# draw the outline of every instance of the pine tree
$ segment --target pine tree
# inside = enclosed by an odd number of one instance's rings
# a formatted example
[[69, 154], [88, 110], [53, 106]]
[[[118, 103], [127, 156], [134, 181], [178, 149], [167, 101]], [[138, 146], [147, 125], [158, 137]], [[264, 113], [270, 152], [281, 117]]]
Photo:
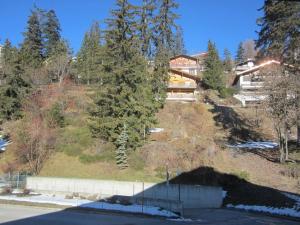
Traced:
[[147, 58], [151, 58], [153, 49], [152, 50], [153, 34], [154, 16], [154, 12], [156, 8], [155, 4], [156, 0], [143, 0], [142, 5], [139, 9], [139, 19], [138, 28], [141, 44], [141, 50], [143, 55]]
[[85, 34], [81, 49], [80, 50], [78, 54], [77, 66], [77, 70], [80, 77], [85, 83], [89, 84], [93, 81], [97, 81], [101, 80], [101, 75], [103, 56], [104, 58], [103, 51], [103, 47], [101, 44], [101, 33], [100, 29], [99, 24], [98, 22], [94, 22], [91, 27], [89, 31]]
[[181, 27], [177, 27], [177, 31], [176, 32], [173, 50], [173, 54], [174, 56], [177, 55], [186, 54], [186, 51], [184, 43], [183, 35], [183, 31]]
[[140, 50], [140, 39], [137, 35], [135, 16], [135, 7], [126, 0], [117, 0], [116, 8], [111, 13], [113, 17], [107, 20], [106, 43], [106, 56], [104, 62], [103, 82], [99, 87], [94, 100], [95, 105], [91, 112], [90, 123], [91, 129], [94, 135], [106, 140], [116, 143], [125, 122], [127, 126], [128, 141], [127, 146], [128, 149], [134, 149], [139, 146], [144, 138], [144, 131], [148, 129], [154, 121], [155, 108], [153, 106], [153, 95], [151, 91], [151, 87], [148, 79], [149, 75], [146, 61]]
[[207, 49], [208, 54], [206, 58], [205, 59], [204, 63], [206, 70], [204, 71], [203, 78], [204, 83], [206, 84], [208, 88], [215, 90], [221, 91], [224, 87], [224, 78], [222, 61], [220, 60], [215, 44], [209, 40], [208, 45], [208, 51]]
[[257, 23], [261, 28], [259, 32], [259, 37], [256, 43], [256, 47], [260, 49], [260, 54], [265, 57], [270, 57], [279, 60], [283, 60], [287, 63], [295, 64], [295, 52], [299, 54], [300, 30], [299, 32], [300, 22], [300, 2], [295, 1], [265, 0], [264, 5], [261, 9], [264, 13], [264, 16], [258, 19]]
[[231, 72], [233, 68], [233, 61], [230, 53], [228, 49], [226, 47], [224, 50], [224, 62], [223, 60], [224, 70], [230, 72]]
[[247, 60], [245, 55], [245, 51], [243, 47], [243, 43], [241, 41], [238, 46], [237, 55], [236, 53], [235, 63], [238, 64], [243, 62]]
[[291, 65], [294, 67], [287, 67], [294, 80], [293, 82], [295, 89], [294, 90], [297, 119], [297, 142], [300, 147], [300, 77], [299, 71], [300, 63], [300, 29], [299, 31], [300, 23], [300, 2], [298, 1], [265, 0], [264, 5], [261, 9], [265, 15], [258, 19], [257, 23], [261, 28], [259, 32], [259, 37], [256, 42], [256, 46], [259, 50], [260, 57], [269, 57]]
[[127, 152], [126, 154], [127, 148], [128, 137], [127, 130], [125, 123], [121, 132], [116, 141], [117, 148], [116, 149], [116, 163], [119, 168], [120, 169], [124, 169], [128, 167], [127, 156]]
[[175, 20], [179, 17], [175, 12], [174, 14], [173, 10], [178, 8], [178, 4], [173, 0], [159, 0], [160, 3], [159, 14], [156, 16], [155, 21], [156, 45], [157, 48], [160, 47], [171, 50], [174, 45], [174, 36], [173, 30], [177, 28], [176, 27]]
[[61, 32], [61, 30], [59, 21], [54, 10], [51, 10], [47, 12], [45, 16], [45, 23], [43, 26], [43, 30], [45, 41], [45, 57], [47, 58], [51, 56], [51, 55], [56, 53], [54, 52], [56, 48], [56, 47], [61, 40], [60, 30]]
[[39, 21], [37, 12], [36, 11], [32, 11], [27, 23], [27, 30], [24, 34], [24, 41], [22, 44], [21, 48], [22, 62], [24, 66], [28, 67], [37, 68], [41, 66], [43, 59], [43, 44], [41, 26]]
[[19, 118], [21, 115], [20, 111], [21, 109], [21, 103], [23, 98], [29, 92], [30, 86], [28, 82], [23, 79], [24, 74], [24, 70], [22, 69], [20, 57], [14, 57], [10, 64], [12, 68], [8, 74], [6, 74], [6, 84], [0, 87], [0, 120], [10, 120], [15, 118]]
[[0, 60], [2, 68], [3, 74], [11, 74], [12, 72], [14, 62], [18, 56], [18, 49], [12, 46], [10, 41], [7, 38], [3, 46], [1, 53], [1, 58]]
[[174, 48], [175, 39], [174, 30], [176, 30], [176, 25], [175, 20], [179, 17], [173, 10], [178, 8], [178, 4], [173, 0], [159, 0], [160, 5], [158, 14], [155, 18], [154, 33], [155, 33], [154, 42], [155, 46], [154, 69], [152, 76], [152, 90], [155, 95], [157, 102], [157, 107], [162, 107], [165, 101], [167, 95], [166, 93], [167, 83], [169, 79], [168, 70], [169, 72], [169, 60], [172, 55], [172, 51]]

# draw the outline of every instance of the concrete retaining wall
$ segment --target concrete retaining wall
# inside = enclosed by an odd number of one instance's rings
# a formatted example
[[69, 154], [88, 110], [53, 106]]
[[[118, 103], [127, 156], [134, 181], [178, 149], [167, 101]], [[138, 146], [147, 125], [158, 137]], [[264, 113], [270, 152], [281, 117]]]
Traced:
[[150, 203], [148, 204], [159, 206], [166, 205], [166, 201], [171, 205], [177, 205], [177, 207], [182, 207], [186, 209], [191, 208], [219, 208], [222, 204], [222, 188], [218, 187], [204, 186], [197, 185], [193, 186], [192, 185], [162, 184], [135, 182], [128, 182], [104, 180], [78, 179], [55, 178], [43, 177], [28, 177], [26, 188], [39, 192], [69, 194], [73, 193], [86, 194], [96, 194], [102, 198], [106, 197], [121, 196], [125, 196], [130, 197], [133, 202], [142, 202], [145, 204]]

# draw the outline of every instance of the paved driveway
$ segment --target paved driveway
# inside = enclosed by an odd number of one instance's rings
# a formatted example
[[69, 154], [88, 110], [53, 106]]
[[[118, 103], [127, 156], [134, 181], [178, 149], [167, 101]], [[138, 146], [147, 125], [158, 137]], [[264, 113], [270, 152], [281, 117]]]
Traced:
[[78, 224], [88, 225], [151, 225], [162, 224], [160, 225], [184, 224], [193, 225], [191, 224], [207, 225], [211, 224], [218, 225], [271, 225], [293, 225], [300, 224], [299, 222], [265, 216], [260, 215], [229, 210], [210, 210], [192, 211], [188, 212], [195, 220], [187, 222], [179, 221], [172, 221], [165, 219], [133, 215], [110, 213], [99, 213], [76, 210], [66, 210], [49, 208], [35, 207], [16, 205], [8, 205], [0, 204], [0, 224], [5, 225], [80, 225]]

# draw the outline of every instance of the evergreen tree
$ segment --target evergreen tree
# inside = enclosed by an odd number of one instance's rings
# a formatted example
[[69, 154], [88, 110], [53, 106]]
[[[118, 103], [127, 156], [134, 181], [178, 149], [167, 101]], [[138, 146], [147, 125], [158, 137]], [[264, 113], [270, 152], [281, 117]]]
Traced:
[[[173, 10], [178, 8], [178, 4], [173, 0], [159, 0], [160, 4], [159, 13], [156, 17], [155, 19], [156, 47], [159, 48], [164, 48], [168, 50], [172, 49], [174, 45], [174, 31], [176, 28], [175, 20], [179, 17], [176, 13], [173, 12]], [[168, 53], [171, 54], [171, 52]]]
[[126, 154], [127, 149], [126, 144], [127, 146], [128, 138], [127, 129], [125, 123], [123, 127], [123, 128], [116, 142], [117, 147], [116, 150], [116, 162], [117, 166], [121, 169], [124, 169], [128, 167], [127, 158], [127, 152]]
[[156, 8], [155, 4], [156, 0], [143, 0], [142, 5], [139, 9], [139, 20], [138, 27], [141, 44], [141, 50], [143, 55], [148, 58], [151, 58], [152, 54], [153, 34], [152, 35], [153, 30], [154, 18], [154, 12]]
[[174, 57], [175, 55], [186, 54], [186, 51], [184, 43], [183, 35], [183, 31], [181, 27], [177, 27], [177, 29], [175, 37], [175, 41], [173, 49], [173, 53]]
[[296, 1], [292, 1], [284, 0], [286, 1], [274, 0], [264, 0], [264, 6], [260, 9], [264, 12], [264, 16], [258, 19], [257, 23], [261, 28], [259, 32], [259, 37], [256, 43], [256, 47], [259, 48], [261, 55], [273, 58], [273, 59], [282, 60], [287, 63], [295, 64], [295, 53], [299, 55], [300, 29], [299, 31], [300, 23], [300, 2]]
[[103, 83], [99, 88], [94, 100], [95, 105], [91, 111], [90, 124], [93, 134], [105, 140], [111, 141], [117, 145], [116, 141], [121, 133], [123, 128], [124, 122], [127, 126], [127, 131], [128, 137], [127, 148], [134, 149], [141, 144], [144, 137], [144, 131], [148, 129], [154, 121], [154, 116], [153, 97], [150, 84], [148, 78], [149, 77], [147, 63], [140, 50], [140, 39], [137, 35], [135, 16], [135, 7], [126, 0], [117, 0], [116, 8], [111, 13], [113, 17], [107, 20], [106, 43], [106, 57], [104, 61], [104, 72]]
[[169, 69], [169, 60], [172, 55], [172, 49], [174, 49], [175, 38], [174, 31], [177, 27], [175, 21], [178, 17], [178, 15], [172, 11], [178, 8], [178, 4], [173, 0], [159, 0], [160, 5], [159, 8], [159, 12], [155, 19], [154, 33], [155, 33], [154, 41], [155, 47], [154, 70], [152, 76], [152, 90], [158, 103], [157, 106], [160, 107], [165, 103], [167, 83], [169, 79], [168, 71]]
[[11, 74], [12, 72], [14, 62], [18, 56], [18, 49], [12, 46], [10, 41], [7, 38], [2, 48], [1, 55], [0, 54], [1, 58], [0, 61], [1, 63], [3, 74]]
[[233, 61], [230, 53], [228, 49], [226, 47], [224, 50], [224, 62], [223, 60], [224, 70], [230, 72], [231, 72], [233, 68]]
[[21, 61], [19, 57], [15, 58], [14, 59], [11, 63], [12, 68], [9, 74], [6, 74], [6, 84], [2, 86], [0, 86], [0, 120], [8, 119], [6, 120], [8, 120], [20, 117], [21, 102], [23, 98], [29, 91], [30, 86], [28, 82], [26, 82], [23, 78], [24, 72], [22, 69], [21, 65]]
[[208, 48], [207, 52], [208, 52], [207, 56], [204, 61], [204, 63], [206, 70], [204, 71], [203, 78], [204, 83], [211, 89], [221, 91], [224, 87], [224, 78], [222, 61], [220, 60], [215, 44], [209, 40], [208, 44]]
[[256, 43], [256, 47], [259, 48], [259, 53], [260, 57], [269, 57], [294, 66], [292, 67], [286, 67], [293, 76], [294, 90], [293, 90], [295, 97], [295, 101], [297, 120], [297, 142], [300, 147], [300, 76], [299, 72], [300, 62], [300, 12], [300, 1], [292, 1], [284, 0], [286, 1], [274, 0], [265, 0], [264, 5], [261, 9], [265, 15], [258, 19], [257, 23], [261, 28], [259, 32], [259, 37]]
[[77, 65], [77, 70], [80, 77], [85, 83], [90, 84], [92, 80], [93, 81], [96, 81], [101, 80], [101, 74], [103, 57], [103, 47], [101, 44], [101, 33], [100, 29], [99, 24], [100, 23], [97, 22], [93, 23], [89, 31], [85, 34], [81, 49], [80, 50], [78, 54]]
[[54, 10], [49, 10], [45, 15], [45, 23], [43, 27], [43, 31], [45, 40], [45, 57], [50, 57], [54, 52], [56, 47], [61, 40], [60, 30], [61, 32], [61, 30], [59, 21]]
[[247, 60], [245, 55], [245, 51], [243, 47], [243, 43], [241, 41], [238, 46], [237, 55], [236, 53], [235, 63], [238, 64], [243, 62]]
[[24, 34], [24, 41], [21, 47], [22, 62], [24, 66], [35, 68], [37, 68], [41, 66], [43, 59], [43, 44], [41, 26], [39, 21], [37, 12], [36, 11], [32, 11], [27, 23], [27, 30]]

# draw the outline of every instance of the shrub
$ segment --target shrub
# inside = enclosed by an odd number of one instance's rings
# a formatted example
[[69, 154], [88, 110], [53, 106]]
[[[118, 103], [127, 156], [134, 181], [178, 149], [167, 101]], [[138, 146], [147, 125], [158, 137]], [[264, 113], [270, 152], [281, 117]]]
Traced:
[[2, 188], [1, 193], [3, 195], [8, 195], [12, 193], [13, 191], [14, 190], [10, 187], [6, 186], [7, 187]]
[[232, 88], [223, 88], [219, 90], [219, 94], [221, 98], [227, 98], [232, 96], [236, 93], [236, 89]]
[[49, 111], [47, 115], [47, 120], [49, 127], [55, 128], [56, 127], [64, 127], [65, 125], [65, 118], [63, 112], [63, 108], [60, 103], [55, 103], [51, 108]]
[[25, 189], [27, 188], [24, 189], [22, 194], [25, 195], [29, 195], [31, 191], [30, 189]]

